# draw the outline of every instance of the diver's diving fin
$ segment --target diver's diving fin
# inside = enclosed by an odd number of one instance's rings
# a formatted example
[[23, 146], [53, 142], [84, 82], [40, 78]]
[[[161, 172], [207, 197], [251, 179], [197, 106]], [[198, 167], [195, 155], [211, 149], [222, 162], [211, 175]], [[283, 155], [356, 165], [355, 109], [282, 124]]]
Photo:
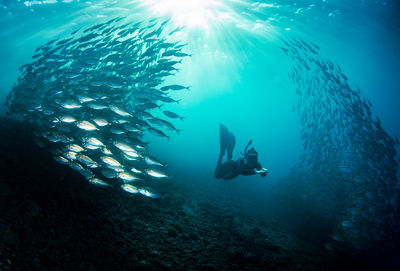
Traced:
[[220, 124], [219, 134], [220, 136], [220, 155], [221, 157], [225, 155], [226, 145], [226, 139], [228, 135], [228, 130], [224, 125]]
[[228, 132], [227, 149], [227, 158], [228, 160], [232, 160], [232, 156], [233, 150], [235, 146], [236, 141], [235, 136], [233, 133], [229, 132]]
[[236, 142], [234, 134], [228, 131], [228, 130], [224, 125], [220, 124], [220, 156], [222, 156], [225, 154], [225, 150], [227, 150], [228, 157], [226, 158], [229, 160], [231, 160], [233, 155], [232, 155], [234, 147], [235, 147], [235, 142]]

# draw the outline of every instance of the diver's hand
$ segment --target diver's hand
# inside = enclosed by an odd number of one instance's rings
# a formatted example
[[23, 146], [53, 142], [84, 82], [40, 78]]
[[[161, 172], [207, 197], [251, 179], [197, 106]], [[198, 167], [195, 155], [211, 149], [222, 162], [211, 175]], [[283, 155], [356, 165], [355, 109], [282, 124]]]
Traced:
[[265, 177], [267, 173], [268, 175], [268, 170], [265, 168], [263, 168], [259, 170], [255, 170], [253, 171], [257, 174], [259, 174], [264, 177], [264, 175]]

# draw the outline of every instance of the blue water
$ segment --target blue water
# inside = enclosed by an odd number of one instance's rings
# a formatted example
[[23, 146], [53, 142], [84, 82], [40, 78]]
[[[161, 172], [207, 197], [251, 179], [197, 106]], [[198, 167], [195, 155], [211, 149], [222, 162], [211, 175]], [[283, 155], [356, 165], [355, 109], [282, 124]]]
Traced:
[[[18, 68], [29, 61], [36, 48], [54, 38], [60, 38], [81, 27], [88, 27], [116, 16], [127, 16], [133, 22], [158, 17], [171, 18], [170, 26], [185, 26], [177, 38], [186, 45], [183, 50], [193, 56], [184, 59], [178, 73], [167, 82], [191, 86], [190, 90], [177, 93], [172, 96], [181, 100], [179, 104], [164, 105], [163, 109], [173, 111], [185, 117], [184, 121], [177, 120], [173, 123], [181, 130], [180, 135], [172, 134], [170, 140], [149, 135], [145, 137], [153, 154], [161, 160], [167, 162], [177, 183], [191, 190], [200, 190], [218, 197], [242, 201], [244, 209], [261, 216], [272, 212], [270, 204], [274, 189], [285, 179], [304, 151], [301, 135], [302, 125], [297, 111], [298, 97], [295, 90], [296, 86], [288, 76], [295, 62], [279, 49], [284, 40], [300, 38], [319, 47], [319, 56], [338, 65], [352, 87], [358, 85], [361, 91], [360, 97], [370, 100], [373, 119], [378, 116], [388, 136], [400, 136], [400, 99], [398, 79], [400, 75], [400, 19], [397, 13], [400, 7], [397, 1], [331, 1], [327, 0], [258, 2], [248, 1], [203, 1], [203, 5], [195, 1], [190, 5], [172, 1], [76, 1], [0, 1], [1, 40], [0, 99], [4, 100], [19, 76]], [[236, 135], [236, 145], [233, 156], [238, 159], [250, 138], [259, 153], [259, 162], [270, 171], [266, 179], [258, 176], [241, 176], [227, 182], [214, 179], [214, 172], [219, 152], [219, 122], [225, 125]], [[320, 193], [315, 186], [309, 196]], [[2, 107], [0, 112], [4, 115], [8, 108]], [[344, 225], [341, 218], [335, 223]]]

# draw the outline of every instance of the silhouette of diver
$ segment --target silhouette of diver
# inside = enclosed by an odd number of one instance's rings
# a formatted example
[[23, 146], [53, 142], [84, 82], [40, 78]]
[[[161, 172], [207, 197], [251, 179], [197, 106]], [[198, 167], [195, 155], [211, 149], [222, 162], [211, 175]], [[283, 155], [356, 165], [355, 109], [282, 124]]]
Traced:
[[[251, 144], [253, 140], [250, 140], [246, 147], [243, 156], [245, 156], [236, 160], [232, 160], [232, 153], [235, 146], [235, 137], [224, 125], [220, 124], [220, 153], [215, 171], [215, 177], [218, 179], [230, 180], [240, 175], [252, 175], [259, 174], [263, 177], [267, 176], [268, 170], [262, 167], [258, 160], [258, 155], [257, 151], [253, 148], [247, 150]], [[222, 164], [222, 159], [225, 154], [225, 149], [227, 152], [227, 161]]]

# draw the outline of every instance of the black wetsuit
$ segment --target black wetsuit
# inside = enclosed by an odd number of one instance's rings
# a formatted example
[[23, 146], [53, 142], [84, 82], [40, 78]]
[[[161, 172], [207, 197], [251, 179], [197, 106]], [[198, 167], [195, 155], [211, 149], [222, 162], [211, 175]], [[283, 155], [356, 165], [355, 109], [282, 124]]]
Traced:
[[[256, 170], [261, 170], [262, 168], [261, 164], [258, 161], [256, 167], [252, 168], [249, 168], [245, 163], [244, 158], [240, 158], [237, 160], [229, 160], [223, 163], [222, 162], [222, 156], [218, 161], [217, 166], [215, 172], [215, 177], [218, 179], [230, 180], [240, 175], [253, 175], [257, 174], [253, 171]], [[259, 174], [263, 177], [266, 176], [266, 173]]]

